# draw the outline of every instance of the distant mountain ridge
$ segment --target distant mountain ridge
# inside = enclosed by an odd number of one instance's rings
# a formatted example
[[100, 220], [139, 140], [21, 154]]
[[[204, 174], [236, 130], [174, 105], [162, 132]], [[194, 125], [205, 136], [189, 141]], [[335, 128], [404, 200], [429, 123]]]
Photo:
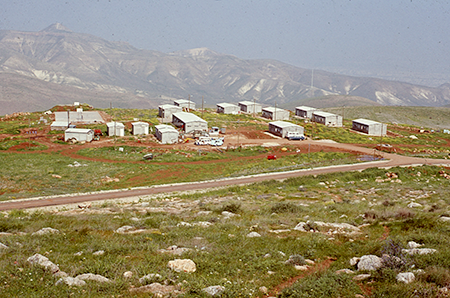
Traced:
[[[0, 115], [20, 110], [24, 111], [37, 107], [50, 107], [55, 103], [69, 103], [73, 101], [82, 101], [101, 107], [115, 106], [134, 108], [154, 108], [159, 104], [168, 102], [178, 98], [187, 98], [190, 94], [192, 100], [200, 103], [203, 97], [209, 106], [219, 102], [234, 102], [255, 99], [264, 105], [283, 104], [295, 101], [330, 95], [346, 95], [367, 98], [376, 104], [391, 105], [441, 106], [450, 104], [450, 84], [444, 84], [439, 87], [428, 87], [381, 79], [352, 77], [318, 70], [308, 70], [277, 61], [265, 59], [255, 60], [244, 60], [231, 55], [220, 54], [206, 48], [200, 48], [168, 53], [138, 49], [124, 42], [112, 42], [87, 34], [73, 32], [58, 22], [38, 32], [0, 31], [0, 76], [9, 77], [9, 85], [0, 83]], [[60, 88], [67, 88], [65, 92]]]

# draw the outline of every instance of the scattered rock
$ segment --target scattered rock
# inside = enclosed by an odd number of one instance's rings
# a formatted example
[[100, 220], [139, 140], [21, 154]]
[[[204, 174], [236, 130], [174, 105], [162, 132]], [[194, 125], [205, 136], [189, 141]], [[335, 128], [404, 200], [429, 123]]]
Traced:
[[169, 254], [181, 256], [183, 254], [192, 250], [192, 249], [189, 248], [179, 247], [175, 245], [174, 245], [172, 246], [171, 246], [166, 249], [161, 249], [157, 251], [160, 253], [167, 253]]
[[360, 281], [365, 280], [371, 277], [371, 275], [369, 274], [360, 274], [353, 277], [354, 282], [355, 281]]
[[232, 217], [237, 216], [237, 214], [227, 211], [224, 211], [220, 214], [222, 214], [223, 217], [224, 215], [224, 219], [228, 219]]
[[264, 286], [261, 286], [259, 289], [260, 292], [264, 294], [267, 294], [268, 292], [268, 288]]
[[107, 283], [111, 282], [111, 280], [101, 275], [89, 273], [85, 273], [87, 274], [82, 274], [75, 277], [77, 279], [85, 281], [87, 280], [94, 281], [102, 283]]
[[305, 259], [305, 263], [309, 265], [315, 265], [315, 262], [314, 261], [309, 259]]
[[149, 274], [144, 276], [138, 279], [141, 284], [147, 284], [145, 283], [150, 282], [162, 279], [162, 276], [159, 274]]
[[131, 271], [127, 271], [123, 273], [123, 277], [126, 279], [129, 279], [133, 277], [133, 272]]
[[59, 285], [64, 283], [65, 284], [69, 286], [82, 286], [86, 285], [86, 283], [85, 281], [80, 279], [67, 276], [68, 277], [63, 277], [58, 280], [55, 285]]
[[437, 251], [436, 249], [424, 248], [415, 248], [411, 249], [402, 249], [402, 252], [406, 253], [410, 255], [422, 255], [435, 253]]
[[410, 208], [419, 208], [424, 206], [420, 204], [415, 202], [412, 202], [408, 204], [407, 207]]
[[422, 246], [423, 246], [423, 244], [419, 244], [413, 241], [409, 241], [407, 245], [408, 248], [411, 249], [418, 248]]
[[196, 265], [192, 260], [188, 259], [176, 259], [168, 262], [168, 267], [173, 270], [177, 272], [182, 272], [191, 273], [196, 271]]
[[446, 216], [442, 216], [441, 218], [440, 216], [440, 220], [446, 222], [450, 222], [450, 217]]
[[354, 257], [349, 260], [349, 264], [352, 266], [356, 266], [360, 260], [362, 258], [356, 257]]
[[285, 264], [288, 265], [301, 266], [306, 264], [305, 260], [303, 256], [298, 254], [294, 254], [296, 255], [291, 255], [287, 261], [285, 261]]
[[33, 265], [38, 265], [44, 268], [52, 273], [56, 273], [56, 272], [60, 271], [59, 267], [48, 259], [48, 258], [44, 256], [39, 254], [35, 254], [27, 259], [28, 262]]
[[163, 285], [159, 283], [151, 283], [153, 284], [143, 286], [136, 288], [131, 288], [129, 291], [132, 293], [152, 293], [156, 295], [156, 297], [173, 297], [173, 295], [183, 294], [181, 292], [178, 286]]
[[61, 176], [56, 174], [52, 174], [53, 179], [54, 178], [60, 179], [63, 177]]
[[121, 227], [114, 231], [117, 233], [124, 234], [135, 229], [133, 226], [126, 225]]
[[202, 289], [202, 291], [212, 296], [218, 296], [222, 294], [225, 290], [225, 287], [218, 285], [214, 286], [212, 286], [205, 288]]
[[339, 275], [340, 274], [352, 274], [356, 273], [352, 270], [348, 269], [339, 269], [341, 270], [337, 270], [335, 273]]
[[406, 272], [404, 273], [400, 273], [396, 276], [396, 280], [399, 282], [408, 283], [413, 282], [415, 280], [415, 276], [414, 273], [410, 272]]
[[376, 270], [381, 267], [383, 263], [381, 258], [377, 256], [373, 255], [363, 255], [357, 265], [359, 271], [371, 271]]
[[105, 253], [105, 251], [104, 250], [100, 250], [95, 252], [92, 254], [96, 256], [104, 255]]
[[305, 265], [296, 265], [293, 267], [297, 270], [302, 271], [307, 271], [309, 268], [309, 266]]
[[80, 256], [84, 253], [81, 251], [73, 254], [75, 255], [73, 256]]
[[0, 250], [8, 249], [8, 246], [7, 246], [2, 243], [0, 243]]
[[38, 231], [37, 231], [31, 234], [34, 235], [38, 235], [53, 234], [60, 233], [60, 231], [59, 230], [48, 227], [44, 228], [43, 228]]
[[261, 237], [261, 235], [259, 233], [255, 232], [251, 232], [245, 236], [249, 238]]

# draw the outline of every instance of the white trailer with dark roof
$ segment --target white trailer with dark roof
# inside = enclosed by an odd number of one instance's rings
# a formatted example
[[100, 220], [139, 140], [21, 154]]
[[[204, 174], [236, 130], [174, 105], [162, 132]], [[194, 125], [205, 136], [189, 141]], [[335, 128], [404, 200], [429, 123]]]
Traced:
[[288, 110], [281, 109], [276, 107], [267, 107], [262, 109], [262, 117], [277, 121], [280, 120], [289, 120], [289, 116], [290, 114]]
[[285, 138], [285, 137], [290, 138], [290, 136], [298, 136], [299, 140], [300, 139], [302, 135], [304, 138], [304, 127], [298, 125], [290, 122], [282, 121], [272, 121], [274, 122], [269, 122], [269, 132], [278, 136]]
[[179, 100], [175, 100], [174, 103], [175, 106], [179, 106], [179, 107], [187, 109], [191, 109], [195, 110], [195, 106], [196, 106], [195, 102], [189, 100], [183, 99], [177, 99]]
[[169, 125], [161, 124], [155, 126], [156, 132], [155, 130], [155, 135], [158, 140], [163, 144], [174, 144], [178, 142], [179, 136], [179, 132], [173, 127]]
[[230, 114], [238, 114], [240, 110], [239, 106], [229, 103], [218, 103], [217, 106], [217, 113]]
[[208, 131], [208, 122], [203, 119], [192, 113], [182, 112], [178, 112], [180, 113], [175, 113], [172, 115], [173, 119], [172, 123], [177, 127], [181, 128], [183, 132], [188, 134], [191, 133], [199, 131]]
[[342, 116], [326, 112], [320, 111], [315, 111], [314, 113], [313, 111], [312, 121], [318, 123], [329, 126], [338, 127], [342, 127]]
[[172, 115], [173, 113], [182, 112], [183, 108], [182, 107], [168, 104], [163, 104], [165, 105], [160, 105], [158, 108], [158, 117], [162, 119], [160, 120], [164, 123], [167, 123], [172, 122]]
[[312, 107], [304, 106], [300, 106], [295, 108], [295, 115], [304, 118], [311, 119], [313, 114], [313, 112], [317, 111], [317, 109]]
[[238, 103], [238, 107], [239, 106], [241, 111], [245, 113], [261, 113], [262, 111], [262, 107], [260, 104], [249, 101], [242, 101]]
[[358, 131], [369, 135], [376, 136], [385, 136], [387, 132], [387, 124], [385, 124], [378, 122], [366, 119], [365, 119], [359, 118], [361, 119], [356, 119], [352, 121], [352, 130]]
[[74, 128], [68, 128], [67, 130], [66, 128], [64, 135], [64, 139], [66, 142], [70, 140], [75, 140], [78, 142], [90, 142], [93, 140], [94, 136], [94, 130], [90, 129]]

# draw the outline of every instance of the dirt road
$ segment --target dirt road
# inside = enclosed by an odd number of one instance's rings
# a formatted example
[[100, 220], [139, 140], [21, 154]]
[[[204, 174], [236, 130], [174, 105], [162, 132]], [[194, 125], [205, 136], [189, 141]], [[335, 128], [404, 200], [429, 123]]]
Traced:
[[[184, 191], [190, 191], [218, 187], [247, 184], [269, 180], [273, 179], [280, 180], [293, 177], [331, 173], [336, 172], [357, 171], [375, 167], [389, 167], [415, 165], [421, 164], [432, 165], [443, 165], [450, 166], [450, 161], [443, 159], [427, 159], [410, 157], [380, 152], [375, 152], [379, 155], [383, 156], [386, 160], [374, 162], [370, 162], [357, 164], [333, 166], [284, 172], [273, 173], [241, 177], [200, 182], [167, 185], [151, 186], [153, 187], [99, 193], [36, 199], [23, 200], [19, 201], [8, 201], [0, 203], [0, 210], [23, 209], [79, 203], [111, 199], [142, 196], [146, 195]], [[338, 151], [347, 152], [357, 152], [362, 154], [373, 155], [375, 150], [348, 144], [331, 143], [316, 141], [304, 141], [303, 145], [318, 145]], [[260, 142], [263, 140], [248, 140], [249, 143], [254, 142]], [[286, 140], [280, 140], [283, 144]]]

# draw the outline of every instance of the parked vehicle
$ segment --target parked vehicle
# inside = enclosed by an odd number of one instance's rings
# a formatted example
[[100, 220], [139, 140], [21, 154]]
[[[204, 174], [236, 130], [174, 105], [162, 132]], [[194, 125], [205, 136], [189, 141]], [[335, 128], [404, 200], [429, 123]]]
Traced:
[[276, 160], [277, 159], [276, 155], [270, 154], [272, 155], [268, 155], [267, 158], [269, 160]]
[[306, 139], [304, 135], [299, 133], [300, 132], [289, 132], [286, 134], [286, 138], [290, 140], [304, 140]]
[[209, 137], [205, 136], [201, 136], [195, 141], [195, 145], [203, 146], [204, 145], [210, 145], [212, 138], [208, 136]]

